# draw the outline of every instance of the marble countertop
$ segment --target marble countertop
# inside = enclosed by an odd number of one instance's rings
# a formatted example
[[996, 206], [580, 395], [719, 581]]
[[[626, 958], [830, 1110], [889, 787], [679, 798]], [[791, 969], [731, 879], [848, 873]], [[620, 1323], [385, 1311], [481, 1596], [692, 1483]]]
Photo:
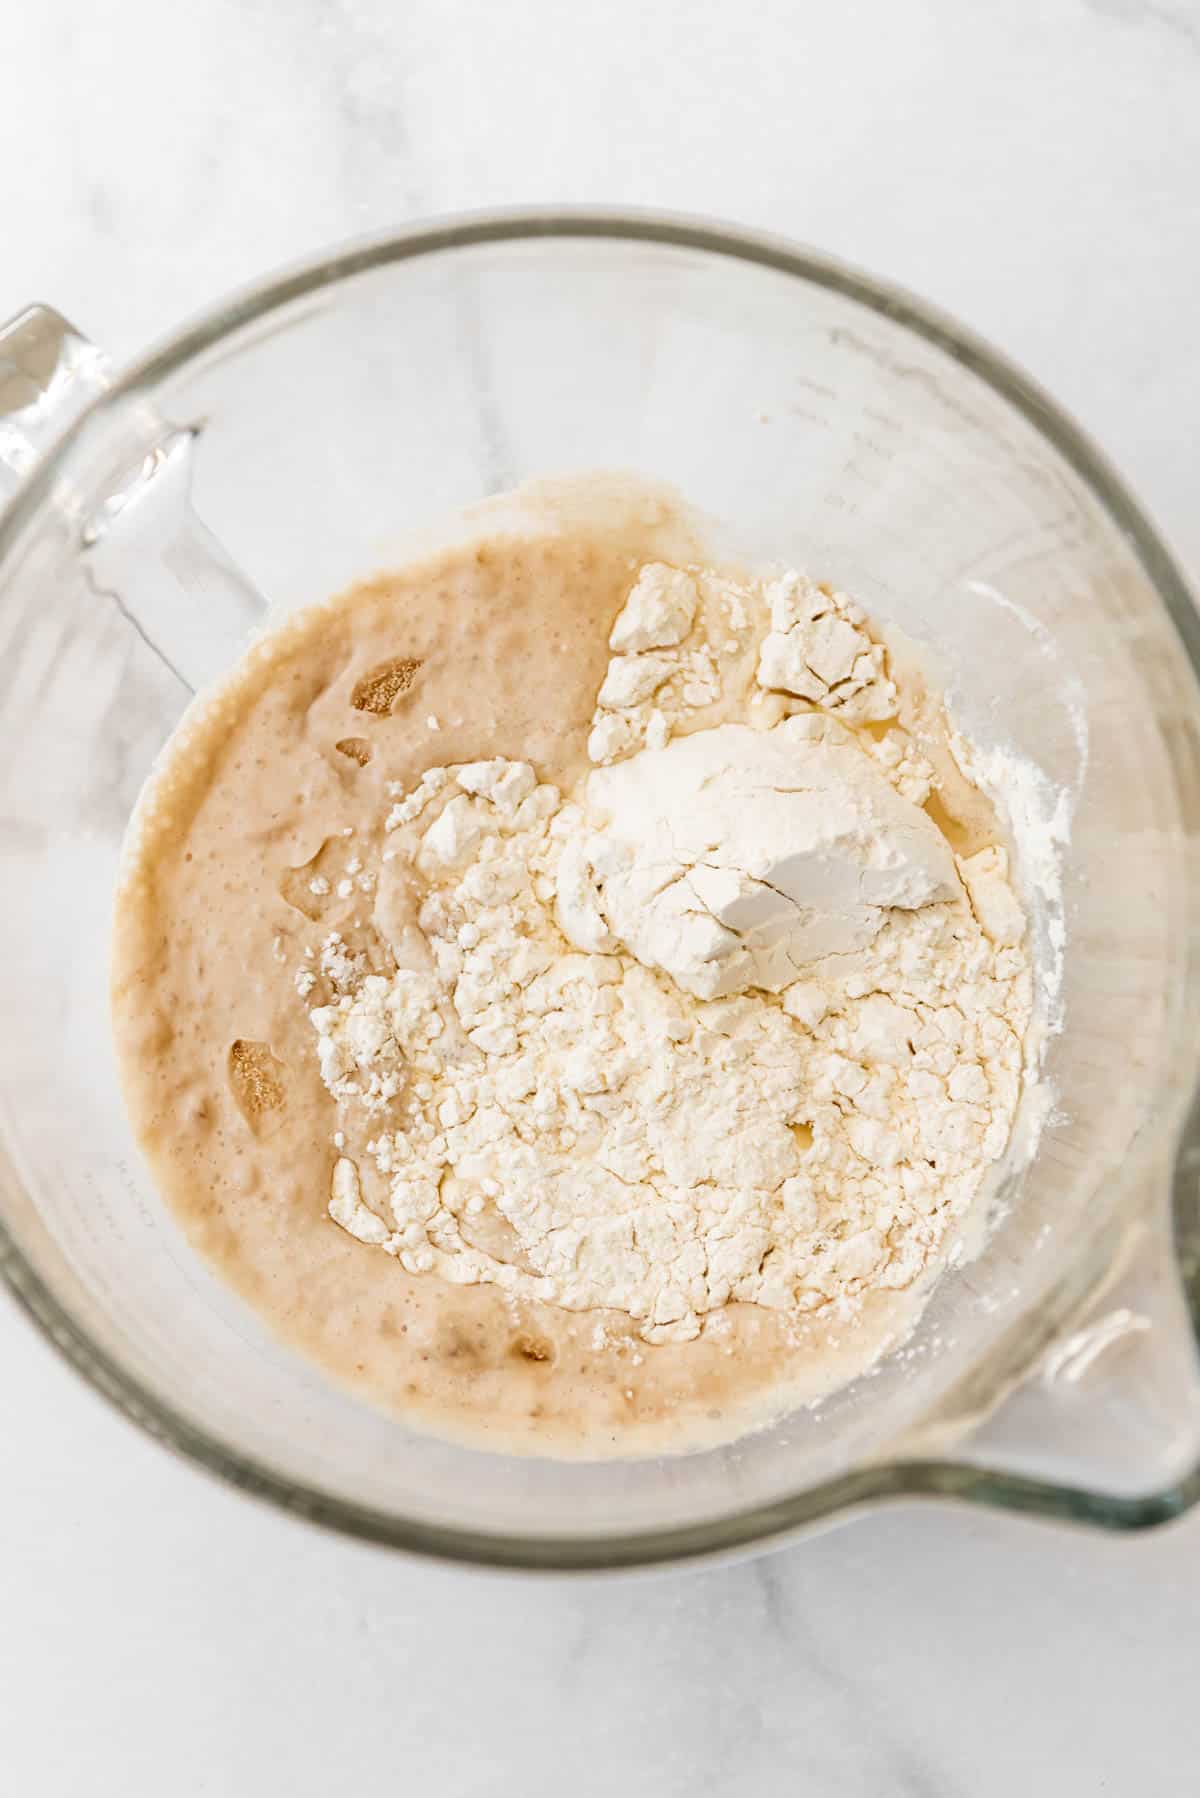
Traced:
[[[1186, 0], [848, 0], [842, 7], [629, 0], [569, 10], [554, 0], [310, 0], [97, 6], [47, 0], [5, 18], [0, 318], [33, 298], [51, 301], [118, 356], [129, 355], [228, 288], [324, 243], [431, 212], [514, 202], [638, 203], [715, 214], [805, 239], [908, 284], [990, 336], [1065, 401], [1123, 468], [1193, 572], [1200, 570], [1194, 455], [1181, 421], [1200, 413], [1200, 182], [1200, 10]], [[1200, 1736], [1193, 1690], [1200, 1642], [1200, 1518], [1125, 1542], [937, 1508], [901, 1507], [738, 1567], [617, 1582], [514, 1581], [415, 1565], [311, 1531], [241, 1499], [163, 1454], [86, 1392], [8, 1303], [1, 1301], [0, 1726], [6, 1789], [40, 1798], [380, 1794], [399, 1788], [451, 1797], [633, 1792], [997, 1798], [1019, 1787], [1070, 1797], [1191, 1790]]]

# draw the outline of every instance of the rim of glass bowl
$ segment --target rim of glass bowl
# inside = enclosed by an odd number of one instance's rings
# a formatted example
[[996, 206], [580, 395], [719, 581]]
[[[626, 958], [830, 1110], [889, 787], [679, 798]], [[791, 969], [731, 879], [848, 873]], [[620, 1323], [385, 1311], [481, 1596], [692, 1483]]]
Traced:
[[[0, 563], [49, 497], [81, 425], [146, 392], [227, 337], [310, 293], [388, 264], [464, 247], [523, 240], [604, 239], [696, 250], [786, 274], [852, 299], [922, 337], [995, 390], [1061, 454], [1131, 544], [1200, 678], [1200, 616], [1171, 553], [1120, 477], [1077, 425], [1024, 373], [960, 324], [893, 284], [786, 240], [684, 215], [633, 210], [528, 208], [453, 215], [349, 244], [291, 267], [228, 298], [133, 364], [58, 437], [0, 516]], [[1123, 1498], [949, 1460], [893, 1461], [865, 1467], [790, 1496], [702, 1522], [617, 1535], [523, 1536], [443, 1526], [378, 1510], [288, 1479], [209, 1434], [140, 1385], [64, 1310], [0, 1221], [0, 1273], [27, 1314], [82, 1376], [146, 1433], [245, 1492], [345, 1535], [452, 1562], [526, 1570], [591, 1570], [625, 1568], [730, 1554], [893, 1498], [938, 1497], [1128, 1530], [1164, 1521], [1200, 1501], [1200, 1464], [1163, 1492]], [[1186, 1135], [1200, 1146], [1200, 1103]], [[1189, 1292], [1194, 1328], [1200, 1306]]]

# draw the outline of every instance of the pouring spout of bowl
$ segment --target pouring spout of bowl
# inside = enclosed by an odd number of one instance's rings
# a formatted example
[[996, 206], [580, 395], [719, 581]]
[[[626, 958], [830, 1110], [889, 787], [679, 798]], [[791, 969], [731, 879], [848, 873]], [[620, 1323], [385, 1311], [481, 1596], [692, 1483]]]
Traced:
[[917, 1430], [899, 1450], [918, 1488], [1115, 1530], [1138, 1529], [1171, 1520], [1200, 1501], [1200, 1106], [1195, 1105], [1174, 1163], [1159, 1151], [1143, 1172], [1145, 1204], [1115, 1230], [1109, 1269], [1085, 1296], [1063, 1294], [1064, 1315], [1031, 1360], [1027, 1324], [1007, 1347], [1019, 1371], [1006, 1376], [995, 1364], [950, 1396], [940, 1417]]

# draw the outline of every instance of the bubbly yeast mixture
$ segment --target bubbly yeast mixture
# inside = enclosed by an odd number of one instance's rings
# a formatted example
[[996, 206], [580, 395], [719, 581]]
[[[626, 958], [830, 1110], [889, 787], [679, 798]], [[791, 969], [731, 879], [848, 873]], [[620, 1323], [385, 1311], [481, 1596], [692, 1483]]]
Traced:
[[[194, 709], [145, 797], [130, 846], [116, 917], [113, 988], [116, 1037], [131, 1116], [159, 1186], [194, 1245], [288, 1342], [366, 1396], [444, 1434], [507, 1450], [577, 1455], [636, 1453], [727, 1438], [761, 1417], [848, 1379], [905, 1328], [919, 1297], [914, 1291], [868, 1293], [853, 1324], [733, 1302], [711, 1314], [695, 1340], [646, 1344], [629, 1316], [617, 1311], [576, 1311], [512, 1297], [495, 1285], [456, 1286], [363, 1246], [328, 1217], [338, 1109], [320, 1076], [308, 1008], [296, 990], [295, 971], [332, 931], [386, 971], [371, 890], [345, 869], [378, 867], [393, 790], [412, 788], [426, 769], [501, 755], [530, 761], [541, 778], [567, 790], [586, 768], [589, 725], [608, 661], [608, 632], [643, 561], [692, 550], [679, 523], [653, 508], [596, 524], [548, 516], [542, 526], [482, 533], [305, 613], [256, 647], [214, 698]], [[973, 791], [946, 769], [931, 810], [960, 853], [995, 839], [995, 823]], [[708, 709], [689, 729], [734, 715], [737, 694]]]

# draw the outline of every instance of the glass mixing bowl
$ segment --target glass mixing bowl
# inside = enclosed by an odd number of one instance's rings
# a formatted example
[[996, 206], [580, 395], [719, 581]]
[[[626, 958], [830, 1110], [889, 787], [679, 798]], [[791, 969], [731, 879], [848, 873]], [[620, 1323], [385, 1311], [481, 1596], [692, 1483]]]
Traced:
[[[1126, 1528], [1172, 1516], [1200, 1495], [1200, 1391], [1196, 1351], [1199, 1130], [1189, 1111], [1198, 1069], [1200, 631], [1180, 572], [1117, 476], [1043, 393], [964, 331], [893, 288], [789, 245], [676, 219], [537, 213], [436, 223], [323, 258], [223, 305], [119, 378], [56, 314], [34, 307], [0, 336], [0, 458], [11, 498], [0, 522], [0, 781], [6, 1022], [0, 1054], [0, 1261], [13, 1292], [75, 1366], [144, 1429], [248, 1491], [351, 1534], [460, 1560], [528, 1567], [607, 1567], [668, 1560], [758, 1543], [894, 1496], [936, 1495]], [[228, 667], [265, 613], [309, 602], [383, 566], [427, 522], [534, 476], [602, 468], [642, 471], [734, 527], [745, 550], [830, 577], [943, 658], [962, 725], [1029, 758], [1073, 815], [1065, 863], [1065, 1024], [1046, 1052], [1056, 1110], [982, 1255], [944, 1277], [909, 1346], [827, 1402], [723, 1449], [650, 1461], [581, 1466], [473, 1451], [430, 1438], [356, 1400], [277, 1342], [189, 1250], [146, 1175], [124, 1116], [109, 1038], [106, 940], [121, 835], [144, 778], [195, 689]]]

